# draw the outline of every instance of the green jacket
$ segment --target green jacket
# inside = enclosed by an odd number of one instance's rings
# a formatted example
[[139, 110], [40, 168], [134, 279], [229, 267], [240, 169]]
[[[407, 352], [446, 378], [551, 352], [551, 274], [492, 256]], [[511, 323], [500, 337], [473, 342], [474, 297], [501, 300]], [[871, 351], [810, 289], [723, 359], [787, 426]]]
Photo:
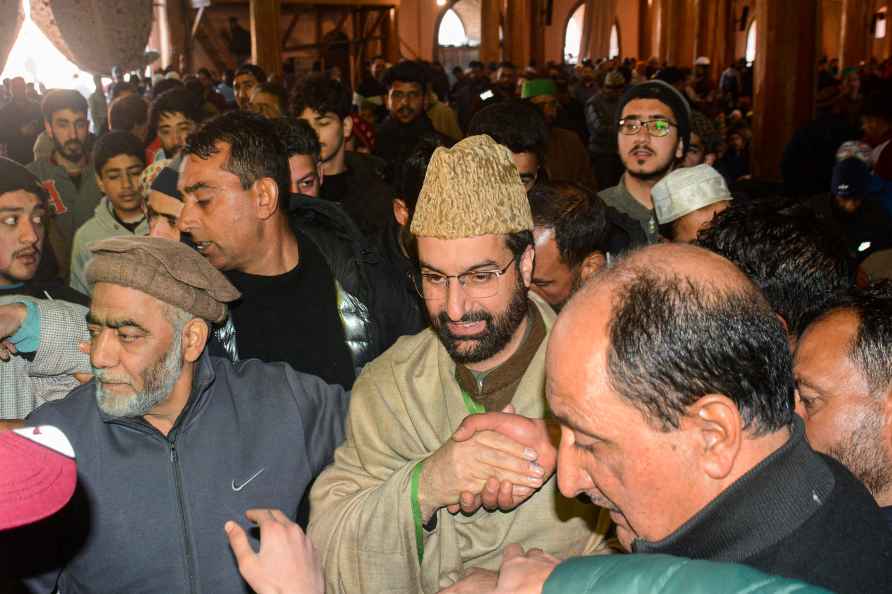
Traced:
[[792, 594], [832, 594], [827, 590], [798, 581], [769, 575], [744, 565], [687, 559], [665, 555], [647, 554], [627, 555], [608, 555], [572, 558], [557, 566], [544, 585], [543, 594]]

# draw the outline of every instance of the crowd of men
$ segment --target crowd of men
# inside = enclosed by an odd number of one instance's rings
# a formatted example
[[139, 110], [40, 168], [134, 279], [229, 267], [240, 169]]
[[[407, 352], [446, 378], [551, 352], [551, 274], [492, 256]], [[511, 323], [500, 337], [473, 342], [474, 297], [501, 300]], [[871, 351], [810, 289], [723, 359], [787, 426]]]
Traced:
[[[11, 80], [9, 110], [19, 114], [0, 162], [0, 420], [8, 480], [0, 479], [0, 588], [30, 592], [400, 593], [669, 592], [672, 575], [710, 592], [892, 592], [892, 192], [885, 161], [892, 123], [882, 78], [860, 104], [849, 91], [853, 73], [821, 67], [818, 119], [792, 137], [784, 157], [784, 184], [750, 179], [746, 107], [752, 83], [746, 64], [733, 64], [716, 77], [702, 58], [691, 72], [658, 63], [611, 60], [537, 69], [475, 63], [450, 75], [436, 64], [375, 58], [353, 92], [335, 70], [277, 82], [249, 63], [219, 84], [207, 70], [117, 81], [86, 99], [77, 90], [49, 89], [37, 105], [22, 79]], [[52, 480], [22, 469], [57, 468]], [[866, 80], [876, 72], [869, 64], [853, 77]], [[51, 449], [36, 460], [34, 443]]]

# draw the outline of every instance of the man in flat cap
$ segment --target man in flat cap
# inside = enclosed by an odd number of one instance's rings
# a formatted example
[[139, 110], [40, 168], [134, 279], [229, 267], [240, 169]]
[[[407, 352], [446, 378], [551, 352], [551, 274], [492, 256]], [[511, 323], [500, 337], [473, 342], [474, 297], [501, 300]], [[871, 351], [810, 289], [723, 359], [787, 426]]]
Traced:
[[248, 360], [235, 365], [204, 352], [210, 325], [226, 319], [227, 305], [240, 294], [202, 255], [184, 244], [154, 237], [118, 237], [95, 243], [85, 275], [93, 296], [88, 317], [90, 359], [95, 380], [72, 391], [67, 398], [44, 405], [29, 416], [28, 425], [54, 424], [67, 434], [79, 456], [79, 494], [68, 510], [49, 530], [38, 555], [51, 570], [30, 580], [31, 591], [42, 592], [205, 592], [242, 594], [247, 591], [228, 546], [223, 524], [232, 518], [248, 528], [244, 514], [249, 508], [277, 508], [293, 519], [308, 483], [330, 462], [335, 447], [341, 442], [348, 397], [340, 387], [327, 385], [317, 378], [294, 371], [289, 365]]
[[[556, 317], [547, 304], [528, 292], [534, 266], [533, 222], [525, 192], [508, 150], [483, 134], [465, 139], [451, 149], [439, 148], [432, 155], [410, 228], [417, 239], [420, 268], [416, 286], [426, 305], [432, 327], [416, 335], [405, 337], [366, 367], [354, 386], [345, 442], [336, 452], [335, 461], [317, 480], [312, 491], [309, 534], [322, 554], [328, 594], [352, 592], [422, 592], [433, 594], [461, 579], [471, 567], [481, 567], [480, 580], [494, 579], [504, 543], [521, 542], [561, 557], [604, 550], [605, 517], [600, 524], [599, 509], [560, 496], [552, 474], [554, 461], [536, 453], [550, 449], [543, 419], [546, 414], [544, 394], [544, 341]], [[458, 429], [464, 418], [479, 413], [514, 419], [516, 440], [490, 430], [468, 434]], [[522, 416], [501, 413], [506, 409]]]
[[722, 175], [707, 163], [695, 166], [678, 169], [670, 173], [654, 186], [651, 193], [654, 205], [654, 214], [661, 237], [667, 241], [691, 243], [697, 239], [698, 232], [710, 225], [715, 215], [727, 209], [733, 198]]

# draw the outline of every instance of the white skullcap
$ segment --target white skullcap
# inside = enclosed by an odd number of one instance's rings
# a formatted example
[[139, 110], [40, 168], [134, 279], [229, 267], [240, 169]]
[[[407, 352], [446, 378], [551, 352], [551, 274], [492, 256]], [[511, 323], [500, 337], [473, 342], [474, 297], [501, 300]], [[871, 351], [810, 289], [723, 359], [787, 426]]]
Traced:
[[709, 165], [702, 164], [694, 167], [677, 169], [666, 176], [652, 188], [651, 194], [654, 205], [654, 214], [659, 225], [669, 223], [703, 207], [725, 200], [731, 200], [732, 197], [722, 175]]

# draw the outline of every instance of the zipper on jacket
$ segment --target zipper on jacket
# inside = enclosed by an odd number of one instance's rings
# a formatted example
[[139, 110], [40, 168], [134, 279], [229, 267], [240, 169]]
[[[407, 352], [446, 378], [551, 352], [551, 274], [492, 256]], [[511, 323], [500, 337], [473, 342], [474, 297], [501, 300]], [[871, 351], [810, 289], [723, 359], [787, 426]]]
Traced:
[[170, 443], [170, 460], [173, 467], [175, 485], [177, 497], [177, 501], [185, 553], [188, 587], [188, 591], [193, 594], [197, 593], [195, 578], [195, 568], [194, 553], [192, 550], [188, 524], [185, 512], [185, 505], [183, 493], [181, 468], [178, 457], [175, 440]]

